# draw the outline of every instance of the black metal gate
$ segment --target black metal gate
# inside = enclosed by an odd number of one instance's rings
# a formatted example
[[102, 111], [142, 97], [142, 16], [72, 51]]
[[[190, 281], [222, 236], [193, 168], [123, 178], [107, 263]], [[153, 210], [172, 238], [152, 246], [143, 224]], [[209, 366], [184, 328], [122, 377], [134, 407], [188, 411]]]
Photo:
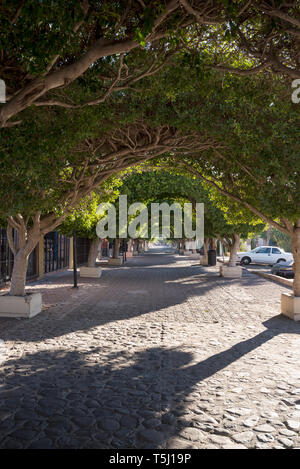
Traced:
[[44, 273], [46, 273], [65, 268], [69, 266], [69, 257], [70, 243], [69, 238], [56, 232], [51, 232], [46, 234], [44, 238]]
[[91, 240], [87, 238], [77, 238], [77, 251], [76, 249], [77, 255], [77, 264], [78, 266], [82, 265], [87, 264], [88, 260], [88, 256], [91, 242]]
[[0, 284], [4, 284], [10, 280], [13, 267], [13, 254], [10, 249], [8, 243], [6, 234], [6, 230], [1, 228], [0, 231]]

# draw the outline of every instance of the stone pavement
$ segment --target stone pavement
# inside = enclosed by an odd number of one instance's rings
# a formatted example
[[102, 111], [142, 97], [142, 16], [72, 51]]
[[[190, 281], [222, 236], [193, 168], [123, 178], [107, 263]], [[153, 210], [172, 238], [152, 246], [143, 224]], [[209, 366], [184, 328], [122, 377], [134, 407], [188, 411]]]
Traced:
[[293, 448], [300, 447], [300, 325], [280, 316], [280, 293], [290, 289], [245, 272], [241, 280], [229, 280], [218, 277], [216, 268], [205, 268], [188, 259], [177, 255], [149, 253], [129, 260], [125, 267], [106, 267], [100, 279], [80, 280], [80, 289], [72, 290], [72, 272], [56, 274], [29, 286], [30, 290], [43, 292], [45, 308], [42, 314], [30, 320], [16, 320], [0, 319], [0, 434], [0, 448]]

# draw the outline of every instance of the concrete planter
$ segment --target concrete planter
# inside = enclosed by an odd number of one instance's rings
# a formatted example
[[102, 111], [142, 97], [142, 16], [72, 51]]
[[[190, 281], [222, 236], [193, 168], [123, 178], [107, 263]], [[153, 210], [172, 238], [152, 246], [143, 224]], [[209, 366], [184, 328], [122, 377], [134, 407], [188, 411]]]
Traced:
[[20, 296], [0, 295], [0, 317], [21, 318], [31, 318], [35, 316], [41, 312], [42, 308], [42, 297], [41, 293], [32, 293], [24, 296]]
[[200, 264], [204, 266], [207, 266], [208, 265], [208, 261], [207, 256], [205, 256], [201, 255], [200, 258]]
[[296, 297], [293, 295], [289, 293], [283, 293], [281, 296], [281, 313], [286, 316], [295, 321], [300, 321], [300, 297]]
[[124, 258], [120, 257], [116, 259], [114, 258], [109, 258], [108, 261], [108, 265], [114, 265], [119, 266], [123, 264], [123, 259]]
[[227, 278], [241, 278], [242, 276], [242, 268], [239, 266], [234, 266], [234, 267], [226, 265], [225, 266], [224, 264], [220, 266], [220, 276]]
[[83, 266], [81, 267], [80, 268], [80, 277], [101, 278], [102, 270], [100, 267], [87, 267]]

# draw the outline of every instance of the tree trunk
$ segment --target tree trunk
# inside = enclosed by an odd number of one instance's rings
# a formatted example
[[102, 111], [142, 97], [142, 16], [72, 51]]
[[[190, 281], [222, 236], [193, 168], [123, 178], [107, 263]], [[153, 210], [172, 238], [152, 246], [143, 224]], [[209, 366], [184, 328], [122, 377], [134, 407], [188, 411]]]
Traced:
[[113, 256], [114, 259], [117, 259], [119, 254], [120, 239], [118, 238], [117, 237], [114, 241]]
[[143, 252], [144, 248], [144, 241], [142, 240], [138, 240], [138, 252], [141, 253]]
[[228, 264], [228, 266], [233, 267], [237, 266], [236, 265], [237, 259], [237, 253], [239, 249], [240, 239], [240, 235], [238, 234], [234, 234], [233, 237], [232, 242], [230, 246], [230, 256]]
[[216, 250], [217, 246], [217, 240], [215, 238], [211, 238], [210, 241], [210, 250]]
[[207, 257], [208, 253], [208, 249], [209, 241], [208, 239], [204, 239], [203, 245], [204, 255], [205, 256]]
[[91, 242], [89, 250], [88, 259], [88, 267], [95, 267], [96, 262], [98, 254], [99, 245], [101, 241], [97, 238], [98, 239], [92, 239]]
[[292, 240], [292, 249], [294, 260], [294, 275], [293, 288], [294, 296], [296, 297], [300, 297], [300, 219], [298, 219], [294, 227], [293, 232], [291, 236]]
[[204, 257], [204, 262], [207, 263], [208, 263], [208, 253], [209, 239], [205, 238], [207, 239], [204, 239], [203, 245]]
[[19, 250], [17, 254], [14, 257], [13, 272], [12, 270], [11, 284], [10, 288], [9, 295], [14, 296], [25, 296], [25, 289], [26, 277], [29, 255], [24, 254], [24, 250]]
[[266, 244], [268, 246], [270, 242], [271, 236], [271, 231], [272, 227], [270, 226], [269, 226], [267, 231]]
[[[25, 291], [26, 277], [29, 257], [31, 253], [37, 245], [41, 236], [39, 228], [39, 217], [35, 217], [33, 220], [33, 225], [28, 231], [22, 215], [18, 214], [17, 217], [18, 223], [11, 217], [8, 218], [7, 237], [10, 248], [14, 256], [14, 261], [9, 295], [14, 296], [25, 296]], [[17, 237], [13, 237], [13, 229], [17, 229]]]

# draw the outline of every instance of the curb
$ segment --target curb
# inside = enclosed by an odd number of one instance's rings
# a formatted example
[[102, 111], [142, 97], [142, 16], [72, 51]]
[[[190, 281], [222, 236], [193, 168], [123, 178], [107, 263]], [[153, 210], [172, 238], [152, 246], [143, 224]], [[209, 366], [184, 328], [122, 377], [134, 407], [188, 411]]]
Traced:
[[246, 270], [250, 273], [252, 273], [259, 276], [276, 282], [292, 288], [293, 286], [293, 280], [278, 276], [273, 274], [269, 274], [264, 272], [255, 271], [244, 269]]
[[[275, 282], [282, 284], [291, 288], [293, 287], [293, 279], [289, 279], [272, 274], [267, 273], [258, 271], [250, 270], [244, 267], [242, 267], [243, 269], [244, 270], [248, 272]], [[218, 260], [219, 263], [223, 264], [223, 260], [219, 259]]]

